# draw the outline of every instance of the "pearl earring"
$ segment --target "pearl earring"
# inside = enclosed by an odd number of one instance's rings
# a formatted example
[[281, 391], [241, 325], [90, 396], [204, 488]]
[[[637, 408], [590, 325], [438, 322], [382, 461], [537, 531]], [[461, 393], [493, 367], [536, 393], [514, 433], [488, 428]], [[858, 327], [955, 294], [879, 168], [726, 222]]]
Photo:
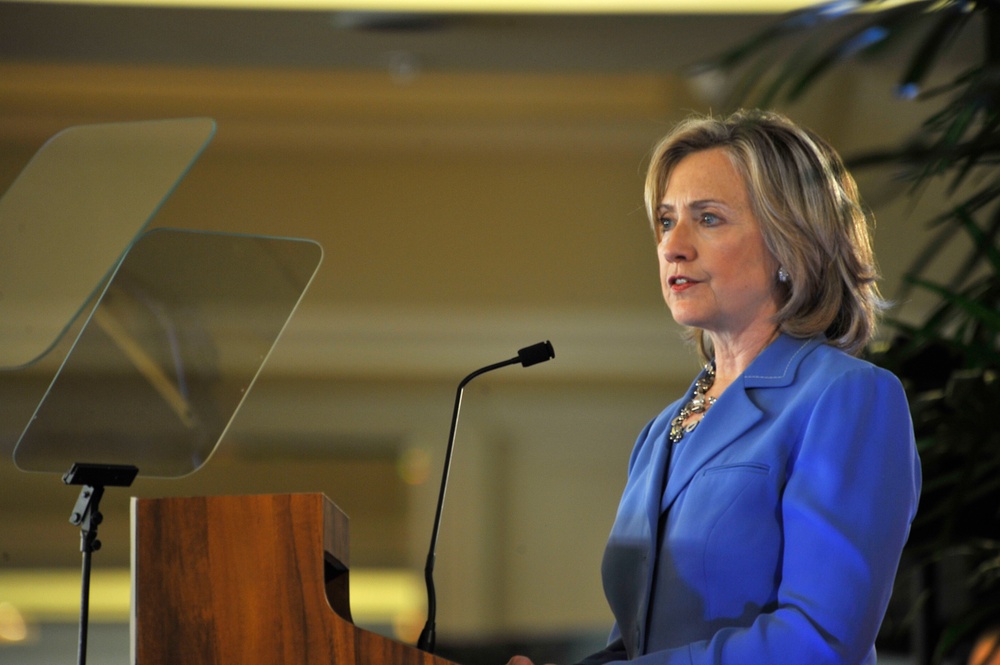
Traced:
[[784, 283], [788, 283], [790, 280], [790, 275], [784, 267], [779, 267], [777, 274], [777, 278], [779, 282]]

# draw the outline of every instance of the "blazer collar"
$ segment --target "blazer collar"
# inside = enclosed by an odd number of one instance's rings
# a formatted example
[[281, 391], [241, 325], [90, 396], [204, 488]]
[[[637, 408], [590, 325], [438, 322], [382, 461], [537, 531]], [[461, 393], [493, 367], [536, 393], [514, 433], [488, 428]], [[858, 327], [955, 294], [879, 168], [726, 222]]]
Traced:
[[763, 414], [747, 393], [749, 389], [785, 387], [793, 383], [800, 363], [815, 348], [826, 341], [822, 336], [809, 339], [798, 339], [782, 334], [763, 351], [747, 368], [741, 378], [729, 386], [697, 429], [691, 442], [685, 439], [674, 445], [665, 491], [657, 500], [659, 510], [653, 511], [658, 521], [660, 511], [666, 511], [696, 474], [716, 456], [761, 419]]
[[792, 383], [800, 363], [816, 347], [826, 342], [825, 336], [820, 335], [812, 338], [800, 339], [781, 334], [749, 365], [742, 376], [744, 389], [764, 387], [785, 387]]

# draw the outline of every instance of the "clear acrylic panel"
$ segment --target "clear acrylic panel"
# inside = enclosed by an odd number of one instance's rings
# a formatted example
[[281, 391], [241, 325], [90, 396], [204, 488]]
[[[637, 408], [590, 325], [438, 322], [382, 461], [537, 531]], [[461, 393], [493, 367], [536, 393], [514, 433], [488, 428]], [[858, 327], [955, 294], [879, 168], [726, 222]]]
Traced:
[[0, 370], [31, 366], [51, 349], [103, 284], [126, 250], [148, 223], [213, 137], [216, 123], [209, 118], [196, 118], [87, 125], [69, 128], [54, 136], [38, 151], [0, 200], [0, 246], [3, 250], [0, 277]]
[[309, 240], [160, 229], [155, 229], [141, 236], [129, 249], [18, 442], [13, 459], [21, 470], [64, 473], [75, 463], [136, 465], [141, 476], [178, 477], [194, 472], [210, 458], [323, 259], [321, 246]]

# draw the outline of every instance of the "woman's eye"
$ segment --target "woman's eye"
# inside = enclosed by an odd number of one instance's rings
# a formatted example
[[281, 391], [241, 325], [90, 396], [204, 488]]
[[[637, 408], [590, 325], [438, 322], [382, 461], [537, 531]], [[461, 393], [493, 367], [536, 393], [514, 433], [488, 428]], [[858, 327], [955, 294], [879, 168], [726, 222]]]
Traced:
[[711, 213], [702, 213], [701, 220], [703, 224], [710, 226], [717, 224], [719, 222], [719, 218], [715, 214]]
[[671, 230], [674, 225], [674, 220], [670, 218], [666, 217], [662, 217], [659, 219], [660, 231], [665, 232]]

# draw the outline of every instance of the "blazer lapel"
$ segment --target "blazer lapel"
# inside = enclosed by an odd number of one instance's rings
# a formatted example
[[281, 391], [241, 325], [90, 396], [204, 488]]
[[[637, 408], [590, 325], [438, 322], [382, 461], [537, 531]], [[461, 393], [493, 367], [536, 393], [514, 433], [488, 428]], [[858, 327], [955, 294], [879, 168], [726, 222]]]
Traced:
[[[675, 447], [667, 482], [659, 509], [665, 512], [692, 480], [694, 476], [710, 462], [713, 458], [761, 419], [762, 413], [751, 401], [742, 387], [732, 390], [738, 385], [734, 383], [711, 409], [717, 413], [711, 413], [699, 424], [694, 436], [689, 440], [682, 439]], [[710, 417], [725, 411], [725, 418]]]
[[799, 339], [781, 335], [754, 360], [741, 377], [726, 390], [700, 424], [690, 440], [682, 439], [675, 447], [668, 472], [668, 480], [659, 507], [659, 511], [666, 511], [696, 475], [716, 456], [760, 420], [763, 414], [751, 399], [748, 391], [753, 388], [784, 387], [792, 383], [799, 364], [812, 348], [823, 342], [823, 338]]

